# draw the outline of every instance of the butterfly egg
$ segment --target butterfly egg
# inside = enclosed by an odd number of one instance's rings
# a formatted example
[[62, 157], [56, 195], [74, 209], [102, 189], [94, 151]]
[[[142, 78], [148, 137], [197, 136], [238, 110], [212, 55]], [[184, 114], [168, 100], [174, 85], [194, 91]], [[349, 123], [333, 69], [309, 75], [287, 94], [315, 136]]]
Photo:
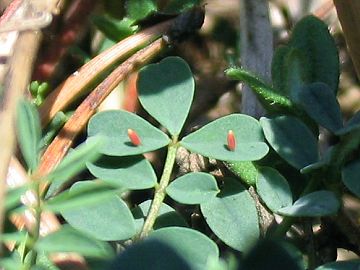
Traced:
[[228, 150], [233, 151], [235, 151], [236, 145], [236, 141], [235, 136], [233, 130], [229, 130], [227, 136], [227, 144]]
[[127, 131], [129, 139], [130, 139], [131, 143], [135, 146], [139, 146], [141, 143], [141, 141], [139, 135], [132, 129], [128, 129]]

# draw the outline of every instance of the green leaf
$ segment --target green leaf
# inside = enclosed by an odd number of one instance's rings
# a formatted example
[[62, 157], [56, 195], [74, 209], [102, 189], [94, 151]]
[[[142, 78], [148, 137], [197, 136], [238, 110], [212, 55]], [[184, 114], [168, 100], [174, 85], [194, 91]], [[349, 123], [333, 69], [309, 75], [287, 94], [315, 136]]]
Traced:
[[104, 38], [104, 39], [101, 43], [97, 51], [98, 54], [107, 50], [111, 47], [115, 45], [117, 42], [114, 41], [108, 38]]
[[183, 270], [193, 270], [185, 259], [179, 254], [175, 248], [162, 241], [154, 239], [149, 240], [147, 239], [144, 241], [133, 244], [119, 255], [113, 262], [111, 262], [107, 270], [158, 270], [162, 269]]
[[100, 31], [108, 38], [112, 40], [117, 42], [131, 35], [137, 31], [138, 27], [139, 26], [133, 26], [134, 22], [135, 21], [128, 18], [124, 18], [121, 20], [105, 15], [106, 16], [93, 16], [92, 19], [93, 22]]
[[53, 188], [54, 191], [69, 180], [74, 176], [85, 169], [87, 162], [91, 162], [97, 159], [100, 155], [98, 151], [101, 146], [103, 142], [103, 138], [99, 137], [93, 137], [85, 142], [72, 151], [68, 153], [58, 166], [47, 176], [46, 175], [46, 180], [51, 182], [56, 181], [57, 187]]
[[360, 126], [360, 111], [357, 111], [347, 123], [347, 126]]
[[[116, 195], [112, 194], [95, 204], [93, 204], [63, 211], [61, 213], [65, 220], [74, 228], [99, 240], [108, 241], [126, 240], [135, 235], [135, 225], [133, 217], [125, 202]], [[78, 184], [73, 186], [69, 192], [73, 192], [82, 187]], [[96, 185], [96, 182], [91, 184]]]
[[241, 161], [237, 162], [225, 162], [226, 167], [248, 185], [252, 185], [251, 186], [255, 185], [258, 177], [258, 170], [254, 163], [255, 162], [247, 161]]
[[[322, 153], [321, 158], [320, 160], [315, 163], [309, 165], [305, 167], [300, 170], [301, 174], [320, 173], [325, 173], [325, 170], [327, 175], [331, 174], [327, 174], [330, 167], [332, 168], [333, 164], [332, 158], [333, 160], [335, 155], [336, 157], [336, 152], [342, 147], [340, 144], [336, 144], [329, 147]], [[333, 168], [336, 170], [336, 173], [338, 176], [340, 169], [337, 169]], [[338, 177], [335, 178], [338, 179]]]
[[19, 256], [15, 256], [18, 254], [12, 254], [12, 256], [10, 257], [4, 257], [0, 258], [0, 267], [7, 270], [18, 270], [22, 268], [23, 266], [23, 264]]
[[301, 252], [294, 247], [288, 243], [269, 239], [263, 239], [256, 244], [256, 246], [251, 249], [248, 255], [244, 258], [241, 269], [248, 270], [262, 270], [266, 269], [287, 270], [305, 270]]
[[[156, 230], [165, 227], [177, 226], [178, 227], [188, 227], [188, 225], [182, 216], [174, 209], [168, 205], [164, 203], [162, 203], [157, 217], [155, 223], [153, 227]], [[148, 200], [143, 202], [133, 209], [132, 210], [133, 215], [135, 219], [135, 224], [136, 230], [139, 234], [142, 228], [146, 218], [149, 211], [152, 200]]]
[[90, 180], [92, 181], [83, 181], [75, 183], [70, 190], [64, 191], [58, 195], [46, 201], [44, 208], [50, 211], [57, 212], [75, 209], [78, 208], [97, 204], [116, 193], [120, 193], [125, 190], [114, 187], [104, 182]]
[[356, 270], [360, 269], [360, 260], [349, 260], [347, 261], [340, 261], [328, 263], [325, 264], [316, 268], [315, 270]]
[[169, 0], [171, 1], [167, 1], [167, 4], [164, 10], [161, 11], [163, 12], [172, 14], [176, 13], [183, 12], [195, 6], [197, 6], [201, 4], [201, 1], [199, 0]]
[[275, 50], [274, 55], [272, 61], [271, 72], [274, 89], [277, 93], [283, 96], [288, 96], [289, 98], [289, 94], [286, 83], [286, 76], [287, 74], [285, 62], [286, 57], [289, 53], [291, 50], [291, 48], [287, 46], [280, 46]]
[[[255, 119], [249, 116], [241, 114], [232, 114], [218, 119], [212, 122], [183, 138], [180, 143], [184, 147], [192, 151], [208, 157], [226, 161], [246, 161], [259, 160], [267, 154], [268, 150], [268, 146], [263, 141], [263, 135], [258, 121]], [[229, 150], [227, 147], [227, 137], [229, 129], [234, 132], [236, 143], [236, 147], [234, 151]]]
[[178, 135], [182, 128], [188, 115], [193, 98], [195, 85], [192, 73], [187, 63], [182, 59], [178, 57], [168, 57], [157, 64], [151, 64], [141, 69], [137, 83], [139, 94], [139, 99], [144, 109], [165, 127], [173, 135]]
[[149, 239], [153, 239], [161, 241], [169, 245], [191, 265], [193, 269], [204, 270], [207, 263], [209, 257], [219, 257], [219, 251], [217, 245], [210, 239], [205, 235], [199, 232], [192, 229], [180, 227], [167, 227], [169, 228], [164, 228], [154, 231], [149, 235]]
[[285, 61], [284, 71], [285, 73], [284, 77], [285, 81], [285, 86], [289, 97], [292, 101], [296, 103], [298, 94], [299, 94], [301, 87], [308, 84], [310, 82], [311, 76], [310, 72], [307, 68], [309, 64], [306, 57], [303, 52], [297, 49], [292, 48], [286, 56]]
[[233, 248], [240, 251], [244, 251], [253, 245], [257, 241], [259, 234], [258, 216], [254, 201], [245, 188], [237, 181], [230, 178], [226, 178], [224, 188], [218, 196], [208, 201], [201, 204], [201, 210], [207, 223], [216, 236], [220, 238], [224, 243]]
[[54, 117], [46, 128], [40, 142], [40, 148], [42, 148], [50, 144], [53, 139], [66, 122], [69, 118], [70, 117], [61, 111], [60, 111], [56, 113]]
[[[333, 179], [333, 181], [339, 177], [339, 173], [345, 165], [348, 160], [351, 159], [354, 154], [356, 155], [357, 151], [360, 146], [360, 129], [355, 129], [348, 133], [341, 136], [339, 142], [335, 145], [334, 145], [330, 154], [329, 162], [328, 163], [332, 166], [329, 166], [327, 171], [328, 175], [332, 175], [336, 177]], [[331, 182], [331, 179], [327, 180]]]
[[336, 45], [330, 33], [326, 24], [314, 16], [307, 16], [297, 23], [293, 31], [288, 46], [301, 50], [306, 56], [309, 63], [307, 67], [311, 76], [311, 82], [322, 82], [328, 85], [335, 95], [338, 89], [339, 73], [339, 59]]
[[[74, 45], [69, 48], [68, 53], [74, 58], [76, 58], [79, 64], [79, 65], [83, 65], [87, 63], [91, 60], [92, 56], [89, 54], [92, 52], [85, 51], [85, 49], [78, 47], [82, 45], [78, 44], [80, 45]], [[98, 46], [101, 47], [105, 40], [110, 40], [106, 38], [104, 38], [104, 40]], [[98, 48], [95, 53], [99, 53], [100, 49], [101, 48]]]
[[318, 153], [317, 140], [307, 126], [295, 117], [287, 116], [279, 116], [271, 119], [264, 117], [260, 118], [260, 123], [264, 131], [265, 137], [274, 150], [286, 161], [295, 168], [300, 169], [308, 165], [318, 161]]
[[358, 160], [352, 162], [344, 167], [342, 171], [342, 180], [345, 186], [354, 194], [358, 197], [360, 198], [360, 181], [359, 177], [360, 167], [360, 159], [356, 159]]
[[53, 261], [49, 258], [50, 256], [44, 252], [43, 253], [37, 254], [37, 262], [35, 266], [36, 267], [32, 267], [31, 270], [61, 270], [61, 269], [57, 267]]
[[231, 253], [227, 254], [225, 259], [222, 258], [218, 259], [209, 258], [208, 263], [206, 267], [207, 270], [236, 270], [240, 269], [239, 263], [237, 259], [235, 254]]
[[360, 111], [359, 111], [347, 122], [345, 127], [337, 131], [335, 134], [339, 136], [347, 135], [348, 133], [356, 131], [360, 129]]
[[39, 118], [37, 110], [33, 104], [24, 100], [21, 100], [18, 105], [17, 112], [17, 135], [22, 154], [29, 169], [33, 171], [37, 168], [39, 161], [39, 144], [41, 137], [41, 127]]
[[[5, 203], [5, 209], [8, 210], [9, 210], [21, 204], [20, 198], [25, 194], [25, 192], [32, 188], [31, 187], [32, 183], [30, 183], [19, 187], [13, 188], [8, 188], [6, 192]], [[11, 170], [9, 167], [9, 171]]]
[[228, 68], [225, 72], [228, 77], [232, 79], [243, 81], [250, 86], [250, 87], [254, 92], [257, 96], [260, 101], [267, 111], [271, 112], [284, 111], [291, 111], [295, 110], [294, 105], [286, 96], [277, 93], [277, 91], [273, 89], [269, 86], [265, 84], [262, 80], [255, 75], [244, 69], [238, 68]]
[[0, 236], [0, 242], [4, 243], [9, 242], [21, 242], [25, 241], [26, 237], [27, 237], [27, 233], [23, 231], [15, 231], [17, 232], [7, 233], [2, 233]]
[[326, 150], [322, 155], [321, 159], [318, 161], [309, 165], [308, 165], [300, 170], [300, 173], [303, 174], [309, 174], [318, 171], [326, 170], [329, 165], [330, 165], [330, 161], [333, 154], [333, 151], [339, 146], [337, 145], [333, 146], [331, 146], [328, 148]]
[[180, 203], [187, 204], [199, 204], [207, 201], [216, 196], [219, 191], [215, 178], [211, 175], [207, 173], [197, 172], [186, 174], [176, 179], [167, 187], [166, 192], [171, 198]]
[[319, 82], [304, 86], [299, 89], [297, 100], [309, 116], [320, 125], [325, 128], [334, 133], [335, 132], [343, 127], [342, 117], [339, 104], [333, 91], [326, 84]]
[[[105, 142], [99, 150], [103, 154], [113, 156], [124, 156], [137, 155], [159, 149], [169, 144], [170, 140], [168, 136], [137, 115], [129, 112], [119, 110], [113, 111], [105, 111], [97, 114], [90, 119], [88, 127], [88, 136], [91, 137], [97, 135], [101, 135], [104, 139]], [[141, 144], [137, 146], [133, 145], [128, 136], [128, 129], [134, 130], [138, 135], [141, 141]]]
[[294, 101], [297, 94], [299, 88], [305, 84], [309, 83], [311, 77], [309, 73], [308, 67], [308, 62], [306, 56], [303, 52], [298, 49], [287, 46], [283, 46], [278, 48], [275, 52], [273, 59], [272, 66], [272, 77], [274, 85], [276, 92]]
[[34, 248], [38, 252], [44, 252], [48, 253], [55, 252], [65, 252], [77, 253], [82, 255], [86, 257], [103, 258], [107, 258], [108, 259], [114, 256], [114, 251], [108, 243], [101, 241], [95, 239], [76, 230], [68, 225], [63, 225], [59, 230], [46, 236], [39, 239], [36, 243]]
[[29, 90], [32, 96], [32, 97], [36, 97], [38, 93], [39, 85], [40, 87], [40, 82], [36, 80], [35, 81], [31, 81], [29, 86]]
[[151, 188], [155, 186], [157, 182], [157, 178], [153, 169], [149, 161], [141, 156], [120, 157], [106, 156], [102, 156], [100, 159], [93, 163], [88, 163], [87, 166], [90, 171], [95, 177], [99, 178], [108, 183], [114, 186], [117, 186], [131, 190], [146, 189]]
[[300, 217], [316, 217], [332, 215], [336, 214], [340, 207], [340, 202], [336, 197], [333, 192], [327, 191], [319, 191], [310, 193], [302, 197], [295, 201], [293, 205], [282, 208], [277, 211], [278, 214], [289, 216]]
[[134, 20], [140, 20], [144, 18], [157, 11], [156, 1], [152, 0], [127, 0], [126, 5], [127, 13], [130, 18]]
[[276, 170], [272, 168], [268, 167], [261, 167], [259, 171], [259, 176], [256, 185], [257, 191], [261, 198], [265, 203], [270, 210], [274, 212], [284, 207], [289, 206], [293, 203], [292, 194], [288, 183], [286, 179]]

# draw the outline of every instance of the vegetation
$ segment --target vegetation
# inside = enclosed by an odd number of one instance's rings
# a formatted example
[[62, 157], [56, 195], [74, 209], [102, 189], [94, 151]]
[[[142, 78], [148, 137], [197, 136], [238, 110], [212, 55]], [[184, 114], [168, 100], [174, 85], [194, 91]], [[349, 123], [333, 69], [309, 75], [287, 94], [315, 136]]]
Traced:
[[[206, 269], [213, 270], [258, 269], [359, 269], [360, 260], [336, 261], [337, 248], [345, 248], [359, 255], [360, 248], [346, 214], [344, 197], [360, 198], [359, 177], [360, 118], [358, 112], [346, 122], [337, 99], [340, 71], [338, 49], [325, 23], [314, 15], [304, 16], [294, 27], [287, 43], [276, 48], [272, 63], [272, 83], [267, 83], [258, 75], [237, 65], [237, 51], [227, 60], [224, 80], [232, 86], [239, 81], [249, 85], [267, 112], [259, 119], [237, 112], [232, 112], [196, 127], [193, 115], [202, 100], [196, 92], [197, 84], [195, 66], [177, 55], [175, 47], [188, 37], [198, 46], [201, 42], [195, 33], [203, 24], [204, 9], [198, 1], [165, 1], [140, 0], [128, 1], [124, 8], [119, 1], [106, 1], [105, 12], [92, 16], [92, 23], [104, 36], [95, 56], [85, 55], [80, 45], [71, 48], [72, 55], [82, 55], [83, 67], [53, 91], [50, 83], [33, 80], [30, 85], [31, 100], [22, 99], [18, 105], [16, 126], [20, 160], [27, 170], [29, 182], [8, 189], [5, 198], [5, 227], [0, 239], [6, 247], [0, 265], [5, 269], [110, 269]], [[97, 111], [101, 103], [120, 82], [136, 72], [137, 97], [127, 96], [129, 104], [135, 100], [134, 110], [116, 109]], [[59, 218], [48, 234], [41, 231], [47, 218], [52, 219]], [[61, 263], [55, 254], [67, 254]], [[30, 225], [26, 217], [30, 213], [34, 217]], [[26, 226], [19, 228], [16, 216]], [[124, 92], [131, 90], [130, 78]], [[114, 5], [125, 13], [115, 12]], [[136, 97], [142, 107], [136, 107]], [[227, 44], [224, 36], [220, 43]], [[163, 19], [158, 13], [167, 14]]]

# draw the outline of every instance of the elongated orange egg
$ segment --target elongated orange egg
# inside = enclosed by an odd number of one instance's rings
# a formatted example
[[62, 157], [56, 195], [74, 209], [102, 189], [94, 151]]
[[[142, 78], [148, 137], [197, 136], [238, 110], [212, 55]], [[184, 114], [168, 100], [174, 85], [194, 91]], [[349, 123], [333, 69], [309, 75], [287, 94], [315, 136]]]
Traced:
[[133, 129], [129, 129], [127, 130], [128, 136], [131, 142], [134, 146], [138, 146], [141, 145], [141, 141], [139, 136]]
[[233, 130], [229, 130], [227, 136], [227, 146], [230, 151], [235, 151], [236, 147], [236, 141], [235, 136]]

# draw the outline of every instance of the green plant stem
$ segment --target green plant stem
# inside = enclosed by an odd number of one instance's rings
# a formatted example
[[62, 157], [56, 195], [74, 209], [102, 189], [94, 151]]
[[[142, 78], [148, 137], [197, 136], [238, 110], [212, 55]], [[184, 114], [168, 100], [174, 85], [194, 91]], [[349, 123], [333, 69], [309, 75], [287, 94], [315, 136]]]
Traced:
[[[271, 237], [278, 238], [279, 238], [283, 237], [290, 228], [295, 222], [297, 219], [297, 217], [287, 216], [286, 216], [274, 231], [275, 232], [271, 233]], [[316, 173], [311, 179], [305, 188], [300, 196], [301, 197], [315, 190], [318, 185], [320, 181], [318, 176]]]
[[166, 159], [162, 176], [161, 177], [159, 185], [156, 188], [154, 197], [148, 214], [142, 229], [139, 235], [140, 240], [141, 239], [146, 237], [152, 229], [157, 217], [162, 203], [166, 195], [166, 189], [169, 183], [175, 160], [177, 149], [178, 148], [177, 137], [174, 137], [172, 143], [168, 146], [168, 150]]
[[28, 252], [30, 259], [26, 260], [26, 264], [25, 264], [23, 269], [26, 270], [30, 270], [32, 266], [36, 264], [37, 257], [37, 253], [33, 248], [38, 239], [39, 239], [40, 233], [41, 216], [42, 212], [41, 203], [42, 199], [40, 193], [40, 184], [38, 180], [35, 186], [34, 191], [36, 199], [36, 203], [34, 207], [33, 206], [34, 211], [35, 221], [34, 227], [32, 232], [30, 245], [28, 245], [29, 253]]

